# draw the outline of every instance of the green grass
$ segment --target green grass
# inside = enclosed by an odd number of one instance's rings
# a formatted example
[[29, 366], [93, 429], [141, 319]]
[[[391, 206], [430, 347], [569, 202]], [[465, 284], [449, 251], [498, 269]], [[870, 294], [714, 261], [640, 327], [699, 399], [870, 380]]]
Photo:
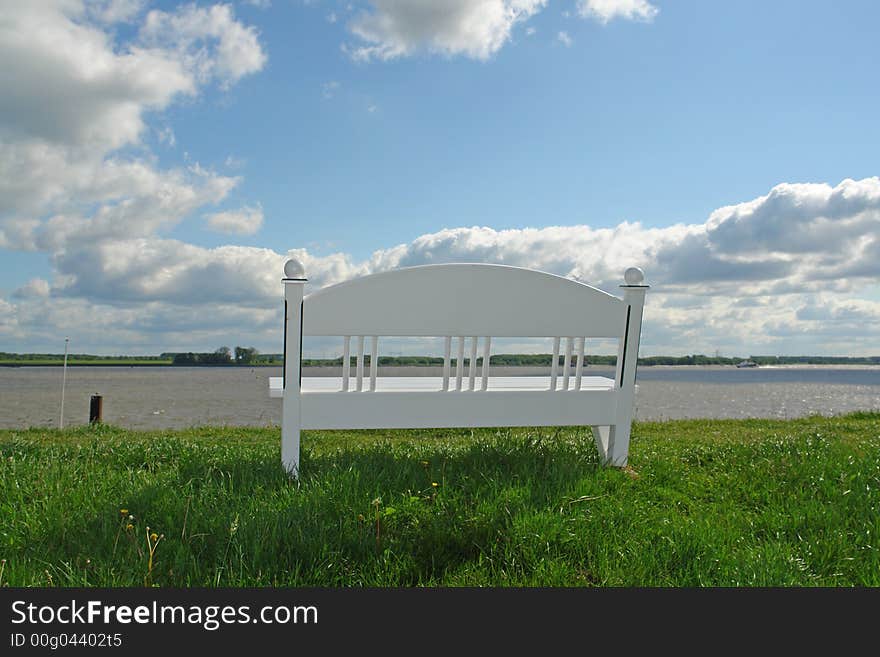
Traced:
[[[104, 426], [60, 431], [40, 429], [0, 432], [0, 584], [19, 586], [483, 586], [880, 586], [880, 413], [778, 421], [682, 421], [635, 424], [629, 470], [601, 468], [588, 429], [539, 429], [304, 432], [301, 482], [288, 481], [279, 464], [278, 428], [202, 428], [179, 431], [137, 432]], [[150, 568], [146, 527], [161, 535]]]

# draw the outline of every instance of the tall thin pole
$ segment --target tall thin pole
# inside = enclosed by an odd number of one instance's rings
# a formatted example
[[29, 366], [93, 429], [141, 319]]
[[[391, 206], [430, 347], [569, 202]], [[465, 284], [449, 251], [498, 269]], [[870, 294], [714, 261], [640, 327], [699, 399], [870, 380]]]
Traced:
[[65, 337], [65, 349], [63, 367], [62, 389], [61, 394], [61, 403], [59, 425], [59, 429], [63, 429], [64, 400], [65, 396], [66, 378], [68, 354], [69, 337]]

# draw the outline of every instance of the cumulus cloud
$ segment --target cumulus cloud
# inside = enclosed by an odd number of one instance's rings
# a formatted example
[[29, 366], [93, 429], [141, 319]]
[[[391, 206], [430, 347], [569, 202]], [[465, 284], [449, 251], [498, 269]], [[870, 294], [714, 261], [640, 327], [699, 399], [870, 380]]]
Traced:
[[[18, 185], [15, 192], [0, 200], [0, 217], [5, 209], [8, 218], [0, 223], [0, 245], [9, 249], [55, 251], [63, 248], [70, 242], [98, 240], [147, 235], [172, 227], [199, 207], [220, 202], [239, 182], [239, 178], [219, 175], [196, 165], [183, 169], [157, 170], [145, 162], [110, 159], [71, 163], [67, 167], [65, 158], [47, 159], [26, 172], [4, 179], [0, 176], [0, 196], [8, 185]], [[48, 212], [39, 220], [20, 217], [41, 205]], [[46, 175], [47, 189], [38, 190], [41, 172]], [[4, 171], [4, 156], [0, 153], [0, 174]]]
[[140, 34], [142, 41], [149, 46], [162, 48], [176, 52], [178, 60], [183, 62], [200, 82], [219, 81], [222, 86], [227, 87], [244, 76], [261, 70], [267, 61], [267, 56], [260, 44], [257, 31], [254, 27], [244, 25], [236, 20], [230, 5], [216, 5], [209, 7], [198, 7], [194, 4], [180, 8], [173, 12], [154, 10], [148, 13]]
[[0, 336], [8, 340], [23, 336], [24, 332], [19, 330], [19, 315], [17, 306], [1, 298], [0, 299]]
[[[425, 52], [449, 56], [462, 56], [486, 61], [512, 40], [515, 27], [527, 22], [547, 6], [547, 0], [370, 0], [369, 9], [359, 12], [348, 24], [349, 31], [356, 38], [354, 42], [344, 44], [343, 49], [353, 60], [364, 62], [373, 60], [386, 61]], [[580, 16], [604, 24], [616, 19], [651, 22], [660, 11], [647, 0], [577, 0], [577, 10]], [[574, 41], [568, 32], [559, 31], [555, 39], [567, 47]], [[536, 27], [528, 26], [523, 30], [526, 37], [535, 34]], [[568, 18], [568, 10], [562, 15]]]
[[578, 0], [577, 6], [579, 14], [584, 17], [593, 19], [605, 24], [617, 18], [647, 22], [651, 22], [660, 11], [646, 0]]
[[338, 81], [333, 80], [328, 82], [322, 83], [321, 87], [322, 97], [325, 99], [332, 99], [341, 86]]
[[250, 207], [246, 206], [238, 210], [213, 213], [206, 215], [206, 220], [210, 228], [216, 231], [228, 234], [253, 235], [261, 228], [264, 218], [262, 206]]
[[[280, 345], [280, 280], [284, 259], [293, 254], [304, 262], [312, 290], [356, 276], [397, 267], [440, 262], [492, 262], [542, 269], [615, 291], [627, 266], [643, 266], [653, 287], [646, 312], [644, 348], [653, 353], [746, 349], [740, 353], [777, 352], [803, 345], [803, 351], [851, 353], [875, 352], [880, 330], [877, 282], [880, 270], [880, 178], [776, 186], [763, 196], [714, 211], [704, 221], [657, 228], [630, 221], [606, 229], [585, 225], [497, 230], [483, 226], [445, 228], [381, 250], [362, 260], [341, 252], [321, 256], [295, 246], [288, 252], [232, 245], [209, 249], [169, 238], [166, 233], [190, 216], [204, 216], [209, 227], [235, 234], [253, 234], [264, 220], [259, 204], [217, 212], [241, 179], [198, 165], [160, 169], [142, 141], [151, 115], [182, 98], [195, 98], [209, 84], [225, 87], [266, 64], [257, 32], [236, 20], [229, 6], [186, 6], [172, 12], [149, 11], [140, 2], [47, 0], [37, 3], [6, 3], [0, 27], [0, 58], [21, 64], [0, 68], [1, 88], [16, 92], [0, 94], [0, 248], [43, 251], [51, 255], [52, 276], [29, 281], [0, 301], [0, 333], [5, 343], [33, 350], [69, 330], [82, 343], [123, 351], [155, 344], [159, 350], [211, 348], [227, 341], [220, 336], [236, 330], [243, 341], [274, 352]], [[362, 34], [365, 59], [389, 59], [423, 50], [486, 59], [509, 41], [512, 29], [545, 6], [537, 0], [424, 3], [383, 0], [352, 23]], [[628, 13], [606, 11], [607, 17], [648, 18], [635, 9], [648, 3], [592, 3], [595, 7], [637, 7]], [[132, 39], [119, 43], [112, 26], [124, 21]]]
[[[6, 339], [35, 339], [81, 321], [83, 329], [101, 326], [100, 310], [113, 307], [107, 318], [122, 318], [127, 300], [162, 296], [163, 282], [170, 276], [207, 283], [198, 272], [211, 268], [210, 264], [195, 265], [198, 256], [177, 243], [167, 247], [160, 235], [200, 209], [219, 204], [240, 181], [239, 177], [221, 175], [195, 162], [183, 167], [159, 168], [143, 137], [156, 134], [160, 143], [175, 144], [172, 127], [149, 127], [147, 119], [181, 99], [195, 99], [209, 84], [225, 88], [264, 67], [266, 56], [255, 30], [237, 20], [230, 5], [184, 6], [171, 11], [147, 11], [146, 3], [139, 0], [44, 0], [37, 2], [4, 2], [0, 24], [0, 60], [16, 64], [0, 67], [0, 237], [0, 249], [48, 252], [54, 271], [52, 282], [34, 278], [2, 301], [0, 333]], [[105, 304], [102, 294], [110, 300], [114, 273], [149, 269], [148, 262], [156, 263], [143, 280]], [[136, 311], [126, 311], [144, 321], [159, 306], [174, 308], [174, 300], [150, 302]], [[237, 227], [258, 227], [262, 212], [246, 206]], [[129, 332], [110, 330], [108, 334], [136, 339], [134, 324]], [[229, 296], [236, 297], [234, 281], [228, 281]], [[232, 252], [223, 252], [223, 258], [234, 264]], [[191, 254], [193, 265], [182, 266]]]
[[123, 240], [106, 240], [94, 243], [82, 243], [54, 256], [54, 265], [65, 282], [57, 287], [57, 292], [68, 297], [79, 297], [104, 303], [125, 305], [134, 302], [162, 302], [184, 306], [196, 304], [237, 304], [268, 307], [277, 289], [285, 257], [267, 249], [236, 246], [223, 246], [210, 249], [175, 240], [154, 237]]
[[762, 244], [767, 250], [793, 254], [826, 251], [832, 256], [836, 253], [843, 259], [849, 260], [850, 250], [865, 238], [866, 244], [872, 241], [872, 230], [877, 230], [876, 213], [880, 200], [879, 178], [875, 177], [859, 181], [845, 180], [835, 187], [825, 184], [782, 184], [775, 187], [766, 195], [745, 203], [721, 208], [712, 213], [707, 223], [708, 238], [716, 249], [730, 254], [747, 253], [755, 243]]
[[170, 126], [166, 126], [156, 131], [156, 135], [159, 142], [160, 143], [172, 148], [176, 145], [176, 136], [173, 130]]
[[548, 0], [438, 0], [413, 2], [409, 0], [372, 0], [373, 10], [361, 13], [349, 23], [349, 29], [362, 43], [346, 46], [346, 50], [356, 61], [389, 60], [410, 55], [423, 50], [448, 56], [460, 55], [486, 61], [510, 40], [514, 27], [540, 11]]
[[[877, 294], [876, 236], [880, 235], [880, 178], [846, 180], [833, 187], [825, 184], [779, 185], [762, 197], [713, 212], [704, 222], [651, 228], [632, 221], [605, 229], [586, 225], [498, 230], [483, 226], [448, 228], [373, 252], [369, 258], [357, 259], [343, 252], [320, 256], [301, 248], [280, 252], [253, 247], [227, 246], [210, 249], [153, 235], [97, 240], [71, 240], [53, 257], [54, 275], [50, 297], [45, 282], [24, 285], [3, 327], [8, 338], [33, 334], [33, 322], [53, 321], [35, 309], [62, 298], [67, 308], [123, 309], [131, 319], [130, 335], [137, 335], [137, 326], [149, 327], [153, 340], [178, 341], [189, 326], [192, 340], [213, 338], [232, 328], [245, 332], [263, 350], [278, 351], [281, 271], [286, 257], [295, 256], [304, 263], [311, 291], [358, 276], [399, 267], [448, 262], [487, 262], [534, 268], [573, 278], [615, 293], [627, 266], [641, 266], [653, 288], [646, 309], [643, 353], [721, 353], [746, 355], [754, 353], [875, 353], [880, 331], [880, 304], [867, 293]], [[803, 242], [780, 239], [771, 206], [783, 215], [793, 231], [811, 231], [815, 225], [859, 226], [842, 241], [815, 241], [808, 250]], [[231, 308], [250, 308], [261, 318], [259, 326], [227, 324], [239, 316]], [[216, 342], [191, 342], [188, 348], [208, 348]], [[64, 318], [67, 327], [79, 311]]]
[[863, 323], [880, 324], [880, 304], [868, 300], [854, 299], [839, 299], [829, 295], [819, 294], [806, 299], [804, 305], [798, 308], [795, 315], [796, 319], [804, 322], [843, 323], [853, 325], [858, 325]]
[[[35, 248], [33, 235], [36, 224], [52, 218], [56, 224], [76, 224], [98, 204], [97, 216], [131, 217], [126, 226], [114, 221], [116, 229], [129, 229], [151, 214], [149, 225], [176, 220], [188, 208], [184, 198], [202, 199], [204, 195], [188, 181], [186, 172], [157, 170], [149, 159], [115, 155], [122, 147], [139, 145], [145, 129], [145, 114], [168, 107], [176, 98], [195, 95], [205, 80], [204, 69], [210, 70], [225, 85], [266, 61], [252, 31], [235, 21], [228, 5], [203, 9], [188, 6], [173, 14], [151, 11], [141, 32], [151, 38], [117, 45], [104, 25], [90, 21], [86, 6], [108, 18], [131, 18], [139, 3], [108, 2], [89, 6], [75, 0], [37, 2], [4, 4], [4, 19], [0, 24], [0, 59], [17, 65], [0, 67], [0, 87], [7, 91], [0, 95], [0, 243], [7, 248]], [[201, 172], [189, 176], [212, 187], [208, 199], [216, 202], [238, 180]], [[150, 36], [161, 26], [165, 28], [161, 39]], [[249, 54], [235, 63], [229, 62], [243, 51]], [[171, 220], [158, 219], [160, 213], [171, 215]], [[192, 24], [202, 18], [200, 27]]]
[[212, 350], [220, 345], [234, 343], [241, 336], [241, 343], [274, 345], [280, 319], [276, 308], [266, 309], [234, 304], [211, 307], [211, 323], [204, 322], [205, 307], [199, 306], [184, 307], [166, 302], [151, 302], [126, 305], [110, 304], [73, 297], [32, 298], [13, 305], [0, 299], [0, 335], [9, 349], [58, 353], [59, 336], [70, 336], [72, 349], [75, 344], [78, 352], [159, 354], [164, 351], [186, 351], [201, 348]]
[[196, 89], [195, 82], [185, 66], [168, 51], [132, 45], [119, 50], [105, 26], [88, 22], [82, 3], [57, 1], [4, 3], [4, 19], [0, 24], [0, 59], [16, 65], [0, 67], [0, 86], [5, 90], [0, 96], [0, 140], [69, 147], [111, 150], [137, 141], [144, 128], [143, 116], [146, 111], [164, 108], [178, 95], [192, 95]]
[[131, 22], [143, 9], [145, 4], [145, 0], [93, 0], [88, 6], [88, 11], [97, 20], [104, 23]]
[[[188, 169], [158, 170], [149, 155], [120, 155], [124, 147], [138, 146], [142, 153], [146, 114], [167, 108], [177, 98], [195, 95], [210, 80], [226, 85], [259, 68], [266, 60], [254, 31], [235, 20], [230, 7], [223, 5], [206, 8], [187, 6], [170, 13], [155, 11], [141, 17], [143, 23], [135, 38], [119, 44], [106, 23], [135, 20], [143, 10], [143, 2], [112, 0], [88, 4], [75, 0], [47, 0], [41, 3], [4, 3], [4, 19], [0, 24], [0, 59], [17, 65], [0, 67], [0, 85], [6, 91], [0, 95], [0, 247], [15, 249], [57, 250], [67, 238], [94, 239], [104, 236], [149, 234], [172, 225], [201, 204], [219, 202], [240, 179], [216, 174], [195, 164]], [[174, 132], [167, 126], [159, 132], [160, 141], [171, 144]]]
[[12, 295], [16, 299], [37, 298], [44, 298], [49, 296], [50, 290], [49, 282], [44, 279], [39, 278], [35, 278], [30, 280], [23, 286], [14, 291]]

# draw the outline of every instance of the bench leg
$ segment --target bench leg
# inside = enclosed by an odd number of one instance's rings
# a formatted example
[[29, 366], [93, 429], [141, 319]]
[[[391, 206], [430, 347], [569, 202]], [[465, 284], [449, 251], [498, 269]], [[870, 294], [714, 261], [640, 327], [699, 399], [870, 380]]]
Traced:
[[292, 477], [298, 477], [300, 456], [300, 407], [298, 395], [290, 395], [284, 397], [282, 408], [282, 426], [281, 455], [282, 465]]
[[608, 447], [611, 427], [607, 426], [593, 426], [592, 429], [594, 439], [600, 456], [600, 460], [604, 465], [607, 461]]
[[631, 428], [631, 421], [613, 426], [610, 432], [609, 448], [605, 464], [616, 467], [624, 467], [627, 465]]
[[627, 465], [629, 443], [631, 428], [631, 422], [608, 426], [596, 426], [592, 427], [595, 442], [603, 465], [609, 466], [622, 467]]

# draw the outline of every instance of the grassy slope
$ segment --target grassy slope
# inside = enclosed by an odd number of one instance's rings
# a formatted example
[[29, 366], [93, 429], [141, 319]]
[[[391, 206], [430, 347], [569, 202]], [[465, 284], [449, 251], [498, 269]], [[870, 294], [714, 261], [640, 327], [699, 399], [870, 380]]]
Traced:
[[[209, 428], [169, 432], [136, 432], [107, 427], [55, 430], [0, 431], [0, 558], [5, 558], [0, 583], [13, 585], [208, 586], [617, 585], [723, 586], [880, 585], [880, 413], [783, 421], [684, 421], [636, 424], [629, 471], [601, 468], [586, 429], [305, 432], [302, 483], [290, 483], [279, 467], [279, 429]], [[164, 536], [155, 548], [153, 571], [148, 574], [146, 525]], [[135, 516], [130, 530], [120, 508]]]

